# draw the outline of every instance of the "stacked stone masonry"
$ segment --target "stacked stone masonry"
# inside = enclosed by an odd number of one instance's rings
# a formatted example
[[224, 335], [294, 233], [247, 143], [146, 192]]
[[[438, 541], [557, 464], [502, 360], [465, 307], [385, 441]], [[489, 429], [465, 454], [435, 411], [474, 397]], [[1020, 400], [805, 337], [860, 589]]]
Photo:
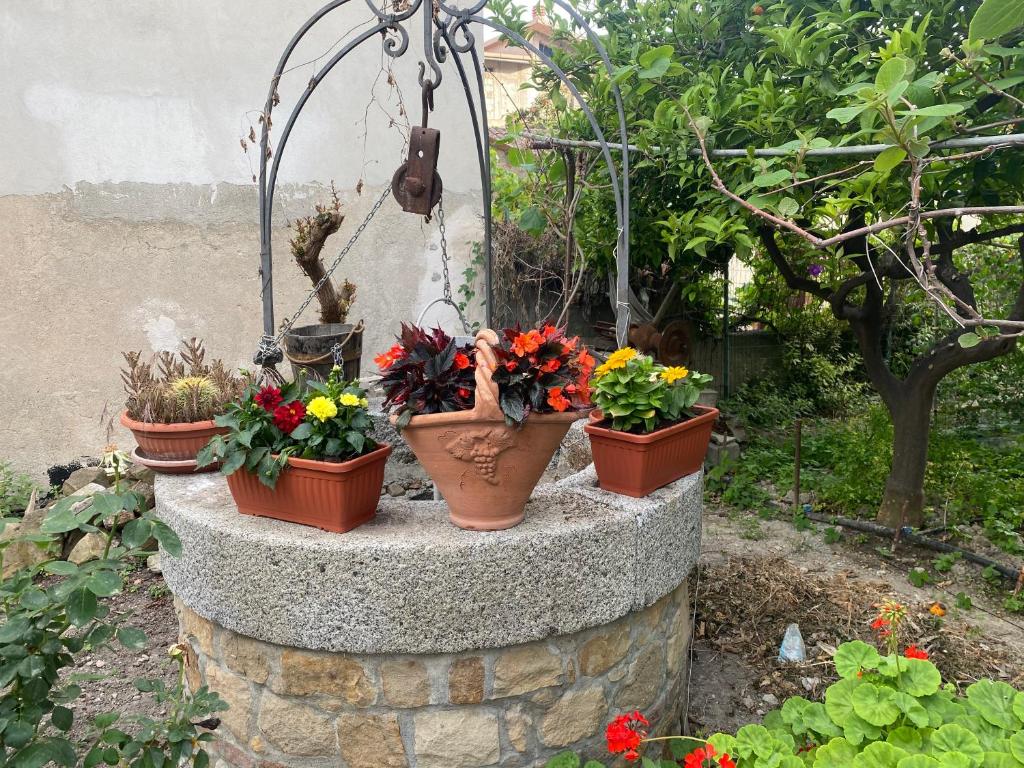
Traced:
[[604, 727], [613, 715], [639, 708], [649, 715], [657, 733], [677, 733], [690, 629], [686, 580], [699, 554], [702, 477], [694, 474], [639, 500], [600, 491], [592, 465], [535, 490], [522, 526], [484, 534], [452, 528], [442, 502], [383, 497], [375, 520], [343, 535], [238, 514], [222, 478], [215, 474], [157, 477], [157, 512], [182, 538], [182, 556], [162, 558], [163, 575], [176, 597], [181, 628], [189, 648], [187, 669], [191, 686], [208, 685], [230, 704], [217, 731], [215, 768], [302, 768], [539, 766], [566, 748], [605, 761]]
[[176, 600], [181, 630], [189, 648], [187, 668], [190, 686], [209, 685], [231, 706], [223, 714], [214, 749], [218, 768], [475, 768], [479, 766], [535, 766], [568, 748], [587, 756], [607, 761], [603, 735], [606, 722], [617, 713], [641, 708], [660, 733], [678, 732], [690, 629], [687, 587], [684, 583], [649, 607], [597, 628], [507, 648], [445, 654], [383, 655], [310, 651], [276, 645], [240, 635], [201, 617]]

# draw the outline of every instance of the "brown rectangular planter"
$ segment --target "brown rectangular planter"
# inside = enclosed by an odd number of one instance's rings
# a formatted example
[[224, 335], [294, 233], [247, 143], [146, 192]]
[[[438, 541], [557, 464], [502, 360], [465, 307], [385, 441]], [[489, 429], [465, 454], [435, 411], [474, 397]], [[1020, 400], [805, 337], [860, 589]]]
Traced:
[[591, 422], [583, 428], [590, 438], [595, 466], [600, 488], [631, 497], [643, 497], [663, 486], [699, 470], [703, 464], [714, 423], [719, 413], [718, 409], [699, 405], [693, 408], [700, 414], [693, 418], [648, 434], [641, 435], [618, 431], [606, 427], [598, 415], [592, 415]]
[[228, 486], [239, 510], [242, 514], [268, 517], [339, 533], [351, 530], [373, 518], [379, 502], [386, 461], [393, 448], [386, 444], [372, 452], [347, 462], [327, 462], [290, 457], [288, 465], [282, 470], [274, 490], [263, 484], [255, 474], [242, 468], [227, 477]]

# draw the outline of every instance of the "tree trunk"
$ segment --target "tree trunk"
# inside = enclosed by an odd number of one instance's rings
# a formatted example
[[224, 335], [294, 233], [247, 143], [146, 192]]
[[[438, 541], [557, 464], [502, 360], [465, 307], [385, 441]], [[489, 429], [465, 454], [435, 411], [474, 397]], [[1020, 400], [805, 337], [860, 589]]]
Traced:
[[901, 392], [890, 400], [887, 405], [894, 428], [893, 461], [877, 517], [879, 522], [893, 528], [899, 528], [905, 525], [919, 527], [923, 520], [924, 493], [923, 488], [926, 467], [932, 408], [935, 391], [935, 387], [920, 383], [916, 386], [903, 385]]

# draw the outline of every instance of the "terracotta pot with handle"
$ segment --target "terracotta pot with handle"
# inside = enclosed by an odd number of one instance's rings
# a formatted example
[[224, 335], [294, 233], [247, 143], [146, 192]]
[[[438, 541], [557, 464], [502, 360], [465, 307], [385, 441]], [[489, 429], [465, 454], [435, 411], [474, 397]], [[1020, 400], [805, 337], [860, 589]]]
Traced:
[[476, 335], [476, 388], [474, 409], [467, 411], [414, 416], [400, 432], [447, 502], [451, 521], [460, 528], [484, 531], [510, 528], [522, 522], [526, 503], [571, 424], [585, 415], [577, 412], [530, 414], [523, 427], [508, 426], [500, 408], [498, 387], [491, 377], [498, 361], [491, 346], [498, 344], [498, 335], [488, 328]]
[[605, 417], [598, 411], [592, 412], [589, 423], [584, 428], [590, 439], [599, 486], [605, 490], [633, 497], [643, 497], [661, 487], [697, 471], [702, 467], [714, 424], [720, 412], [714, 408], [698, 405], [693, 407], [698, 415], [692, 418], [647, 434], [635, 434], [614, 430], [602, 423]]

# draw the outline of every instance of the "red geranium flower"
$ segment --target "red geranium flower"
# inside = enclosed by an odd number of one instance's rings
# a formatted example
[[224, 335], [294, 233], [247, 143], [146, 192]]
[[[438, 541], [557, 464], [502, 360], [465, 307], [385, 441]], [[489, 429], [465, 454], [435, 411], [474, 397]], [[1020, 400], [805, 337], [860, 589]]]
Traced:
[[929, 658], [929, 654], [924, 650], [917, 647], [916, 644], [911, 644], [906, 649], [904, 653], [904, 657], [911, 659], [923, 659], [925, 660]]
[[685, 756], [684, 761], [685, 768], [704, 768], [705, 761], [713, 759], [717, 753], [714, 747], [710, 744], [706, 744], [705, 747], [698, 748], [689, 754]]
[[300, 401], [294, 401], [290, 403], [277, 406], [274, 411], [273, 421], [275, 426], [283, 432], [287, 434], [294, 430], [302, 421], [305, 417], [306, 411], [304, 404]]
[[282, 397], [280, 389], [275, 387], [267, 386], [261, 389], [254, 399], [258, 405], [268, 412], [272, 412], [282, 401]]
[[548, 390], [547, 403], [558, 412], [564, 412], [570, 407], [571, 403], [562, 393], [562, 387], [553, 387]]
[[719, 760], [719, 764], [720, 768], [736, 768], [736, 764], [731, 758], [728, 753], [724, 753]]
[[454, 359], [454, 364], [456, 369], [463, 370], [469, 367], [471, 363], [469, 357], [461, 352], [457, 352]]
[[648, 732], [641, 726], [648, 726], [650, 722], [638, 711], [617, 716], [606, 728], [606, 737], [608, 750], [613, 754], [622, 753], [626, 760], [631, 761], [638, 759], [639, 755], [638, 749]]

